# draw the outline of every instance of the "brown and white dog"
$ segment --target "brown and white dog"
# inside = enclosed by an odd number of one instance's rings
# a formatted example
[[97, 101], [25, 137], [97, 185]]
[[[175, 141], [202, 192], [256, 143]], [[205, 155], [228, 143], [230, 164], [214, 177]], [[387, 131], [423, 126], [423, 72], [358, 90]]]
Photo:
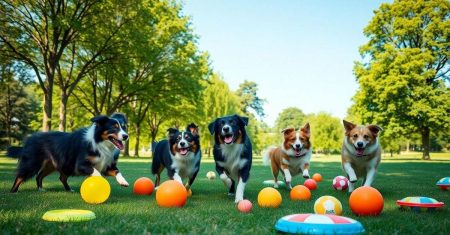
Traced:
[[312, 146], [310, 140], [310, 126], [307, 122], [298, 132], [293, 128], [288, 128], [283, 130], [284, 140], [281, 146], [268, 149], [264, 157], [264, 161], [267, 165], [270, 161], [272, 171], [274, 178], [274, 187], [278, 189], [277, 179], [279, 171], [283, 174], [287, 186], [291, 189], [292, 187], [291, 183], [292, 177], [302, 173], [304, 178], [309, 178], [309, 168], [312, 151]]
[[350, 182], [349, 185], [349, 192], [352, 192], [355, 188], [355, 183], [359, 177], [364, 177], [363, 184], [365, 186], [371, 186], [381, 159], [381, 152], [382, 150], [378, 138], [377, 138], [382, 128], [376, 125], [357, 125], [347, 121], [343, 120], [345, 131], [345, 136], [342, 149], [342, 166]]

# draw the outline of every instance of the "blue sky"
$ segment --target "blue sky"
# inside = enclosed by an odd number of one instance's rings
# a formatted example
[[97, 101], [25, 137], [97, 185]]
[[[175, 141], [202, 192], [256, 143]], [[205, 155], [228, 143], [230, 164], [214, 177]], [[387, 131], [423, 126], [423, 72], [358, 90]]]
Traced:
[[290, 107], [298, 107], [305, 113], [327, 112], [338, 118], [344, 118], [351, 103], [351, 98], [358, 88], [353, 71], [354, 61], [362, 59], [357, 49], [368, 40], [363, 34], [363, 30], [373, 16], [373, 10], [377, 9], [383, 1], [375, 0], [319, 0], [315, 1], [285, 0], [240, 0], [184, 0], [183, 14], [191, 16], [194, 31], [199, 37], [199, 46], [202, 51], [209, 51], [213, 70], [221, 75], [233, 91], [245, 80], [253, 81], [258, 84], [260, 97], [268, 100], [264, 107], [267, 117], [263, 120], [272, 126], [279, 113], [284, 109]]

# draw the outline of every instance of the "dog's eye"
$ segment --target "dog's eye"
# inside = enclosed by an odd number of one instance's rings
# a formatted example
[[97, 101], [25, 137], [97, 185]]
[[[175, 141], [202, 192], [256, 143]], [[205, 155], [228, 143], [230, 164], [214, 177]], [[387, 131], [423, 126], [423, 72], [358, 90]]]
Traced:
[[225, 121], [223, 119], [220, 123], [222, 126], [225, 125]]
[[231, 120], [230, 123], [231, 125], [235, 125], [235, 121], [233, 120]]
[[367, 135], [362, 136], [365, 138], [363, 139], [368, 139], [370, 137]]
[[353, 138], [357, 138], [358, 136], [359, 135], [355, 134], [354, 133]]

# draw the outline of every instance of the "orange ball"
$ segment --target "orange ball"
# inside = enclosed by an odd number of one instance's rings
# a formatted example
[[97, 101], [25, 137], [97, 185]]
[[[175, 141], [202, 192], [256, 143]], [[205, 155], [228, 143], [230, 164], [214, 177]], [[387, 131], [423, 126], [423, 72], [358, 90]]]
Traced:
[[268, 207], [277, 208], [281, 205], [282, 199], [282, 197], [280, 193], [275, 189], [271, 187], [265, 187], [267, 188], [263, 188], [258, 194], [258, 199], [257, 197], [258, 205], [261, 207]]
[[306, 179], [308, 180], [305, 180], [304, 184], [308, 189], [313, 190], [317, 189], [317, 184], [315, 180], [311, 179]]
[[183, 207], [186, 203], [188, 195], [186, 188], [181, 184], [177, 181], [173, 180], [168, 180], [161, 184], [156, 191], [156, 200], [157, 204], [161, 207]]
[[133, 187], [133, 191], [135, 194], [142, 195], [151, 195], [154, 189], [154, 184], [152, 180], [146, 177], [141, 177], [136, 180]]
[[317, 182], [321, 182], [322, 181], [322, 177], [321, 174], [317, 173], [316, 173], [312, 176], [312, 180], [313, 179]]
[[249, 200], [245, 199], [241, 201], [240, 201], [237, 206], [237, 208], [240, 212], [247, 213], [251, 212], [252, 208], [252, 204]]
[[353, 213], [360, 216], [364, 216], [379, 215], [383, 209], [384, 203], [383, 197], [379, 191], [372, 187], [368, 186], [364, 186], [358, 188], [352, 192], [349, 198], [349, 205]]
[[311, 196], [311, 192], [310, 191], [306, 186], [302, 185], [298, 185], [294, 187], [293, 187], [290, 192], [290, 196], [291, 200], [304, 200], [302, 201], [310, 200]]

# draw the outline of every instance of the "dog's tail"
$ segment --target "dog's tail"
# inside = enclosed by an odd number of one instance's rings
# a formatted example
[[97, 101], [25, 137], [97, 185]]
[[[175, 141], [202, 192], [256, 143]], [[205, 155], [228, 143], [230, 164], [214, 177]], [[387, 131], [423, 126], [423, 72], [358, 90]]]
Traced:
[[13, 158], [20, 158], [22, 154], [23, 147], [20, 147], [12, 146], [7, 149], [7, 156]]
[[273, 150], [277, 148], [278, 147], [272, 146], [268, 148], [263, 152], [263, 164], [267, 166], [270, 165], [270, 160], [271, 162], [270, 156], [270, 152], [274, 151]]

